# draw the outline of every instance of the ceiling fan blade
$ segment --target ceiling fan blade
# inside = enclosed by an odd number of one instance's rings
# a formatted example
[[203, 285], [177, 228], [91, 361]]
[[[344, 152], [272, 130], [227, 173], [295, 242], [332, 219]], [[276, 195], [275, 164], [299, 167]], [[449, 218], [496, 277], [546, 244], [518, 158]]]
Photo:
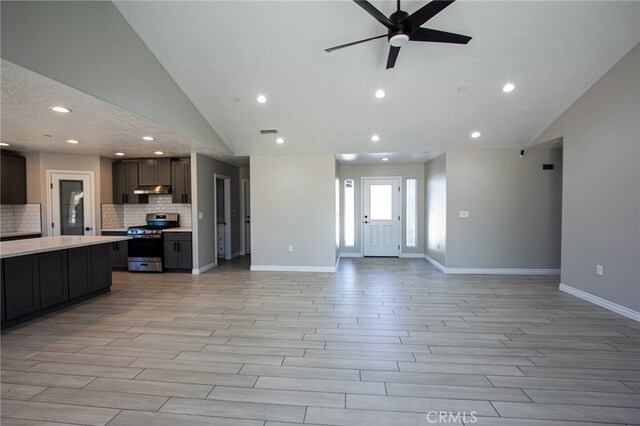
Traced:
[[384, 37], [387, 37], [387, 33], [383, 35], [377, 36], [357, 41], [337, 46], [331, 47], [332, 48], [325, 49], [325, 52], [329, 53], [336, 50], [348, 47], [362, 43], [372, 40]]
[[398, 47], [390, 46], [389, 54], [388, 56], [386, 68], [387, 69], [393, 68], [397, 59], [400, 49], [400, 47]]
[[468, 36], [424, 28], [418, 28], [410, 34], [410, 40], [414, 41], [429, 42], [451, 43], [458, 44], [466, 44], [473, 38]]
[[393, 23], [383, 14], [376, 8], [372, 4], [365, 0], [353, 0], [368, 13], [371, 15], [382, 24], [389, 29], [397, 29]]
[[418, 28], [454, 2], [456, 0], [433, 0], [403, 20], [402, 24], [412, 29], [416, 29]]

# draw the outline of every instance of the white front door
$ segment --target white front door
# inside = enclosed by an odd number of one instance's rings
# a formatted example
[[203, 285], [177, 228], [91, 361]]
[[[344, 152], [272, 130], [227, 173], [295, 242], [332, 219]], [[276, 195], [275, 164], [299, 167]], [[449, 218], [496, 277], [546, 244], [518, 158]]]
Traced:
[[396, 257], [400, 255], [401, 233], [401, 178], [363, 178], [363, 256], [381, 256]]
[[50, 229], [49, 234], [53, 236], [68, 235], [95, 235], [95, 225], [93, 179], [93, 172], [57, 171], [48, 170], [49, 195], [48, 199], [50, 223], [48, 225]]

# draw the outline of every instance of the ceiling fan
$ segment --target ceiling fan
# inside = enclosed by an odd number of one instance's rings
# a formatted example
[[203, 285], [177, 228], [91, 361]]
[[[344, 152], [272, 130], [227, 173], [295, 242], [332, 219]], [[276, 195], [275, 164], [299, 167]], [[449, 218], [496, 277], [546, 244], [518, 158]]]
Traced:
[[388, 29], [387, 34], [373, 37], [325, 49], [327, 53], [340, 49], [384, 37], [388, 38], [390, 46], [386, 69], [393, 68], [395, 64], [401, 47], [409, 41], [432, 42], [462, 44], [467, 44], [472, 37], [420, 27], [456, 0], [433, 0], [415, 12], [411, 15], [400, 9], [400, 0], [397, 0], [397, 10], [392, 14], [388, 18], [366, 0], [354, 0], [356, 3]]

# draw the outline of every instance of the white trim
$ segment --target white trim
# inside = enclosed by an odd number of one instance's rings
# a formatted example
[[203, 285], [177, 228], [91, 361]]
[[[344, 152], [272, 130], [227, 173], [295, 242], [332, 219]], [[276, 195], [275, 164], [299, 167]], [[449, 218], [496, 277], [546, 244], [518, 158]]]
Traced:
[[340, 252], [340, 257], [351, 258], [358, 258], [363, 257], [362, 253], [360, 252]]
[[560, 269], [521, 269], [499, 268], [445, 268], [445, 273], [450, 274], [463, 274], [486, 275], [560, 275]]
[[446, 268], [434, 259], [429, 256], [425, 254], [424, 256], [425, 260], [426, 260], [442, 272], [446, 273]]
[[612, 302], [562, 283], [560, 283], [559, 290], [606, 309], [631, 319], [640, 323], [640, 312], [630, 309]]
[[256, 272], [314, 272], [335, 273], [337, 269], [337, 266], [294, 266], [272, 265], [251, 265], [250, 270]]
[[211, 269], [217, 266], [217, 262], [213, 262], [199, 268], [193, 268], [192, 270], [192, 274], [194, 275], [198, 275]]
[[425, 258], [425, 254], [423, 253], [400, 253], [400, 258], [416, 258], [423, 259]]

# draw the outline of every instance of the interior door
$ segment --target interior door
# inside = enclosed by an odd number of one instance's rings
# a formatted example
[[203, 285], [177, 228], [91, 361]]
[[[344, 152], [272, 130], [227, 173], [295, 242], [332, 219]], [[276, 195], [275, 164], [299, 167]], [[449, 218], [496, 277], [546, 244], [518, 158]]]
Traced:
[[51, 221], [50, 226], [50, 235], [56, 236], [65, 235], [95, 235], [94, 214], [93, 175], [88, 172], [61, 172], [49, 171], [49, 177], [50, 187], [49, 208]]
[[398, 257], [400, 253], [401, 233], [401, 182], [399, 178], [363, 178], [363, 256], [377, 256]]

